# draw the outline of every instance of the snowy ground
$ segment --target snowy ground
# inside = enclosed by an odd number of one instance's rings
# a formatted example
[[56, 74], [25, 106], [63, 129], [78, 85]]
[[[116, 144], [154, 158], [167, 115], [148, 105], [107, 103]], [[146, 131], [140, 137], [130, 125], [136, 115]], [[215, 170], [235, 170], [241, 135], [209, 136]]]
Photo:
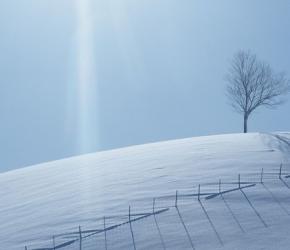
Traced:
[[[131, 205], [132, 214], [152, 211], [152, 199], [156, 197], [156, 210], [169, 207], [169, 210], [157, 215], [128, 224], [107, 232], [107, 249], [135, 249], [154, 249], [289, 249], [290, 239], [288, 233], [290, 229], [290, 180], [283, 175], [281, 181], [278, 177], [280, 163], [283, 163], [283, 173], [290, 172], [290, 133], [255, 134], [235, 134], [203, 137], [156, 143], [97, 153], [43, 164], [0, 174], [0, 249], [18, 250], [27, 245], [28, 249], [52, 247], [52, 236], [69, 232], [76, 232], [81, 224], [82, 230], [95, 229], [102, 229], [102, 216], [108, 216], [108, 226], [126, 221], [128, 214], [128, 206]], [[219, 178], [224, 183], [235, 182], [222, 185], [222, 190], [228, 190], [237, 187], [238, 174], [241, 174], [241, 182], [259, 182], [261, 169], [264, 168], [264, 185], [257, 183], [255, 186], [235, 191], [207, 200], [203, 195], [200, 203], [195, 195], [199, 184], [201, 184], [201, 193], [217, 192]], [[83, 249], [105, 249], [104, 232], [82, 240]], [[179, 190], [178, 210], [175, 206], [175, 190]], [[57, 244], [74, 238], [56, 238]], [[63, 249], [78, 249], [78, 243]]]

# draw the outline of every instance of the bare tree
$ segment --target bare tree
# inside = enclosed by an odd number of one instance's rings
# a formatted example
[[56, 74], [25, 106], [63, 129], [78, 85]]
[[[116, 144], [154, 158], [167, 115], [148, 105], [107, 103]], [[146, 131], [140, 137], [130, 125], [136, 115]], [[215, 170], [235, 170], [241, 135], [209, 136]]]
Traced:
[[244, 133], [247, 133], [248, 129], [247, 127], [249, 115], [260, 106], [265, 106], [269, 108], [275, 107], [281, 104], [285, 101], [284, 96], [290, 92], [290, 84], [284, 73], [275, 74], [268, 64], [257, 59], [256, 55], [249, 53], [251, 52], [239, 51], [234, 57], [231, 64], [230, 69], [226, 77], [228, 83], [227, 88], [227, 95], [230, 101], [231, 106], [233, 107], [235, 111], [243, 115], [244, 123]]

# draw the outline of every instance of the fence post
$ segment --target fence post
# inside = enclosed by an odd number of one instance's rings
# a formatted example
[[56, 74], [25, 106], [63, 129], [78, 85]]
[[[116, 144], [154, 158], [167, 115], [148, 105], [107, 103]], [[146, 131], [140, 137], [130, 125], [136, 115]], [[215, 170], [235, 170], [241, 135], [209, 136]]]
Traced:
[[52, 239], [53, 241], [53, 250], [57, 249], [56, 248], [55, 241], [55, 237], [54, 235]]
[[279, 175], [279, 179], [281, 179], [282, 171], [282, 163], [280, 164]]
[[240, 181], [241, 177], [240, 179], [240, 174], [238, 174], [238, 188], [240, 189], [241, 188]]
[[105, 243], [105, 249], [107, 250], [107, 239], [106, 224], [106, 218], [104, 215], [103, 222], [104, 229]]
[[263, 183], [263, 175], [264, 171], [262, 167], [261, 171], [260, 182], [262, 185]]
[[178, 203], [178, 190], [176, 190], [175, 201], [175, 207], [177, 207]]
[[82, 235], [81, 226], [79, 226], [79, 249], [82, 250]]
[[198, 186], [198, 201], [200, 201], [200, 183]]
[[219, 194], [221, 194], [221, 179], [219, 179]]
[[136, 250], [136, 245], [133, 231], [131, 217], [131, 208], [129, 205], [129, 224], [132, 238], [134, 250]]
[[153, 214], [155, 214], [155, 198], [153, 198]]

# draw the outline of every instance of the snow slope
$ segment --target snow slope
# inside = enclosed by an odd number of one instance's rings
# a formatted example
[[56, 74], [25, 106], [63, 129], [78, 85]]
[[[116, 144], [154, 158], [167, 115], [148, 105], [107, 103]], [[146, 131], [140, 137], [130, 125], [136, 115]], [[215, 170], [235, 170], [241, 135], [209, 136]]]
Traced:
[[[290, 190], [287, 186], [289, 180], [283, 177], [283, 183], [278, 177], [279, 165], [283, 162], [283, 172], [289, 172], [290, 146], [290, 133], [282, 133], [268, 134], [254, 133], [252, 134], [233, 134], [192, 138], [137, 146], [96, 153], [42, 164], [0, 174], [0, 249], [18, 250], [27, 245], [28, 249], [52, 246], [52, 235], [77, 231], [79, 224], [85, 229], [95, 229], [101, 227], [101, 223], [98, 219], [104, 216], [115, 216], [107, 223], [119, 223], [122, 215], [127, 216], [129, 204], [133, 212], [147, 212], [152, 210], [152, 199], [157, 196], [156, 209], [169, 208], [166, 212], [132, 223], [131, 228], [127, 225], [115, 230], [107, 231], [107, 249], [135, 249], [154, 249], [289, 249], [290, 239], [288, 235], [290, 228]], [[202, 192], [215, 192], [219, 189], [216, 184], [220, 178], [225, 182], [237, 182], [238, 174], [241, 174], [242, 181], [259, 181], [261, 167], [265, 173], [265, 185], [258, 184], [255, 186], [224, 194], [224, 200], [219, 196], [209, 200], [202, 199], [202, 203], [198, 202], [197, 197], [188, 196], [178, 200], [178, 210], [173, 207], [175, 200], [175, 190], [179, 190], [179, 194], [192, 194], [197, 192], [197, 185], [202, 184]], [[84, 240], [84, 249], [105, 249], [104, 234]], [[224, 190], [235, 188], [237, 184], [221, 186]], [[76, 245], [64, 249], [79, 249]], [[134, 241], [132, 244], [132, 230]]]

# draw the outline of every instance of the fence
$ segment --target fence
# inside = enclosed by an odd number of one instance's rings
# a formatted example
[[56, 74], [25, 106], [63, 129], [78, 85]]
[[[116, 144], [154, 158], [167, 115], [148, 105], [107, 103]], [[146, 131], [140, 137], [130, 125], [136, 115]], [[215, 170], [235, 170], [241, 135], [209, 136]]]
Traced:
[[[191, 248], [196, 250], [196, 247], [185, 222], [182, 214], [179, 209], [181, 201], [189, 199], [195, 199], [196, 203], [200, 208], [206, 219], [220, 246], [224, 246], [224, 242], [220, 234], [218, 229], [214, 223], [205, 206], [204, 202], [220, 197], [229, 215], [243, 234], [245, 230], [225, 197], [225, 193], [240, 192], [246, 203], [260, 222], [262, 226], [268, 228], [268, 224], [244, 191], [252, 188], [260, 184], [277, 205], [289, 216], [290, 213], [275, 195], [265, 184], [265, 182], [277, 180], [282, 183], [285, 188], [290, 189], [290, 185], [286, 182], [290, 177], [290, 173], [284, 172], [282, 163], [279, 168], [272, 172], [264, 172], [263, 167], [259, 173], [242, 176], [238, 174], [235, 181], [227, 182], [220, 180], [216, 182], [208, 183], [201, 185], [194, 186], [195, 192], [187, 192], [183, 190], [177, 190], [173, 195], [154, 198], [152, 204], [152, 210], [142, 213], [133, 213], [130, 206], [127, 215], [123, 215], [108, 217], [103, 217], [98, 219], [100, 227], [96, 229], [85, 229], [79, 226], [78, 230], [55, 235], [51, 237], [51, 245], [41, 248], [36, 248], [25, 246], [25, 250], [54, 250], [58, 249], [65, 250], [70, 249], [83, 250], [90, 249], [90, 239], [100, 237], [101, 244], [103, 249], [108, 250], [108, 234], [113, 231], [114, 232], [126, 225], [129, 227], [129, 236], [133, 250], [137, 249], [134, 232], [134, 223], [141, 222], [150, 217], [153, 218], [161, 248], [166, 249], [164, 238], [157, 220], [158, 216], [164, 213], [168, 213], [172, 209], [176, 210], [180, 223], [183, 228]], [[117, 220], [123, 220], [122, 222], [116, 223]]]

